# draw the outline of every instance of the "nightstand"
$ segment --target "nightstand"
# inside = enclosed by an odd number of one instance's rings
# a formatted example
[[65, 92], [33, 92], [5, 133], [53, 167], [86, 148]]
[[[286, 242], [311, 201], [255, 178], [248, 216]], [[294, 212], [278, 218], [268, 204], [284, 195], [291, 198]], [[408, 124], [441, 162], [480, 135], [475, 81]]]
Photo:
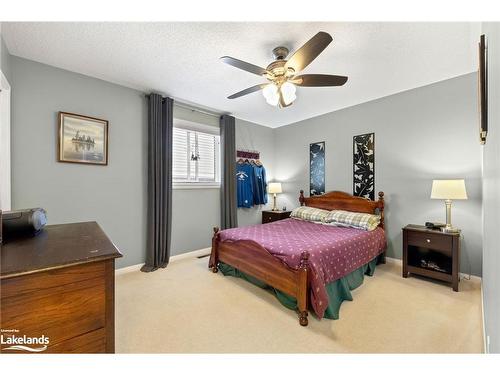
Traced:
[[291, 211], [279, 211], [265, 210], [267, 211], [262, 211], [262, 224], [268, 223], [288, 218], [290, 217]]
[[424, 226], [418, 225], [408, 225], [402, 229], [403, 231], [403, 270], [402, 275], [405, 279], [411, 273], [436, 279], [451, 283], [453, 290], [458, 292], [460, 257], [460, 233], [447, 233], [436, 230], [428, 229]]

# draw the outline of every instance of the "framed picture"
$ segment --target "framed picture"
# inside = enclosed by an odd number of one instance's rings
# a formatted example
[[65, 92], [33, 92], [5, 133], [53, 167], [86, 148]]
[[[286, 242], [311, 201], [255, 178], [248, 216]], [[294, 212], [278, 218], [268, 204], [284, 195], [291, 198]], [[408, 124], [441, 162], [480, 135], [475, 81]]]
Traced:
[[357, 135], [353, 137], [353, 195], [367, 198], [373, 200], [375, 199], [375, 151], [375, 133], [369, 133], [367, 134]]
[[91, 117], [64, 112], [59, 112], [58, 120], [59, 124], [58, 161], [63, 162], [102, 165], [108, 165], [108, 121]]
[[479, 49], [479, 58], [478, 81], [478, 88], [479, 110], [479, 129], [480, 143], [485, 145], [488, 129], [488, 87], [487, 82], [488, 82], [487, 59], [487, 51], [486, 38], [484, 34], [480, 36]]
[[325, 194], [325, 141], [310, 144], [310, 196], [317, 195]]

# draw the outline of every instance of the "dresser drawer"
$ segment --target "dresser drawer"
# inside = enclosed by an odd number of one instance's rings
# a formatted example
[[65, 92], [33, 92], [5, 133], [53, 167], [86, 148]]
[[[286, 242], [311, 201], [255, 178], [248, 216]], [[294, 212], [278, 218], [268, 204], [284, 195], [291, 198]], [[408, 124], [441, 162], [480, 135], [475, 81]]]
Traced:
[[452, 247], [452, 236], [422, 232], [412, 231], [407, 231], [407, 237], [408, 245], [412, 246], [416, 246], [426, 248], [446, 251], [451, 253]]
[[35, 273], [22, 276], [3, 279], [1, 283], [1, 299], [13, 296], [18, 296], [25, 293], [32, 293], [40, 290], [69, 284], [95, 278], [104, 278], [105, 274], [105, 266], [104, 262], [89, 263]]
[[[37, 337], [43, 335], [50, 339], [49, 347], [61, 342], [104, 327], [106, 322], [105, 316], [106, 296], [104, 278], [95, 278], [66, 285], [44, 289], [1, 299], [1, 311], [0, 326], [4, 329], [17, 329], [21, 335], [33, 336]], [[23, 291], [22, 280], [17, 280], [21, 283], [20, 287]]]

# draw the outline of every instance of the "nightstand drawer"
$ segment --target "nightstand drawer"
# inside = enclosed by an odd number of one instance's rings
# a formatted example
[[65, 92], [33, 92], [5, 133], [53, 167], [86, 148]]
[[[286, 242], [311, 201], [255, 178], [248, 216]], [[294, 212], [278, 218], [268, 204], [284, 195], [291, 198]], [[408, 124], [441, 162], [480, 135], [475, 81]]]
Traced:
[[262, 224], [274, 222], [276, 221], [285, 219], [290, 217], [291, 211], [262, 211]]
[[446, 251], [450, 253], [453, 247], [452, 240], [452, 236], [422, 232], [420, 233], [416, 231], [408, 231], [407, 236], [408, 245], [413, 246], [417, 246], [426, 248]]
[[262, 222], [265, 223], [273, 222], [274, 221], [279, 220], [279, 217], [270, 215], [264, 213], [263, 216]]

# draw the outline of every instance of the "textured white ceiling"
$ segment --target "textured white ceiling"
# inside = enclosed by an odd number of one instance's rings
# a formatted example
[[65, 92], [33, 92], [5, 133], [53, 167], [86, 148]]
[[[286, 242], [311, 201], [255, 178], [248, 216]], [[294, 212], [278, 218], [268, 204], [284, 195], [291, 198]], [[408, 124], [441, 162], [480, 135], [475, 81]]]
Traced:
[[[474, 71], [476, 67], [476, 48], [480, 26], [476, 23], [218, 23], [11, 23], [3, 22], [2, 33], [11, 54], [145, 91], [159, 91], [180, 100], [234, 115], [239, 118], [272, 127], [281, 126], [353, 105]], [[223, 64], [217, 58], [228, 55], [265, 67], [272, 61], [272, 49], [281, 44], [293, 51], [319, 31], [329, 32], [333, 37], [333, 43], [303, 72], [346, 75], [350, 78], [345, 86], [332, 88], [298, 88], [298, 99], [291, 107], [280, 109], [268, 106], [260, 92], [232, 100], [225, 99], [228, 95], [264, 81], [260, 77]]]

